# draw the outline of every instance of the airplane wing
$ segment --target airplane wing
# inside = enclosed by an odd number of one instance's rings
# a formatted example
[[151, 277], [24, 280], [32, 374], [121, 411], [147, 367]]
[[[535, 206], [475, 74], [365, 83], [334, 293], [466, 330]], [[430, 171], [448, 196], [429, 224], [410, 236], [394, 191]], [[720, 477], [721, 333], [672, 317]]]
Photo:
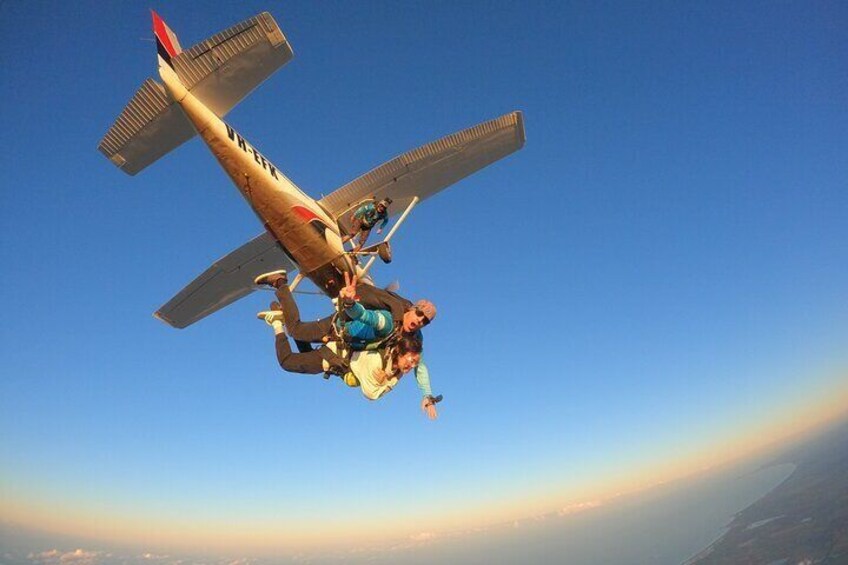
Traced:
[[407, 152], [383, 164], [324, 197], [319, 202], [328, 213], [337, 219], [346, 230], [350, 230], [350, 213], [362, 201], [371, 198], [379, 199], [389, 196], [393, 201], [390, 211], [393, 215], [401, 213], [416, 195], [421, 201], [482, 168], [523, 147], [525, 140], [523, 113], [516, 111], [447, 136]]
[[[225, 30], [172, 57], [171, 62], [179, 78], [191, 92], [221, 118], [269, 76], [293, 58], [293, 51], [271, 15], [265, 12]], [[98, 149], [119, 168], [128, 174], [134, 175], [194, 136], [196, 131], [180, 109], [170, 99], [161, 83], [148, 78], [138, 90], [99, 143]]]
[[[523, 117], [520, 112], [514, 112], [448, 136], [403, 154], [354, 180], [318, 202], [348, 229], [348, 212], [364, 199], [389, 196], [393, 199], [392, 212], [396, 214], [401, 212], [416, 195], [423, 200], [489, 164], [521, 148], [525, 140]], [[264, 233], [215, 263], [155, 313], [156, 317], [177, 328], [183, 328], [245, 296], [254, 290], [253, 280], [258, 274], [282, 268], [291, 272], [297, 269], [296, 265], [282, 250], [270, 234]]]
[[283, 268], [291, 273], [297, 269], [296, 264], [285, 254], [271, 235], [265, 232], [216, 262], [158, 310], [153, 316], [176, 328], [184, 328], [212, 313], [249, 294], [255, 289], [253, 282], [256, 276], [262, 273]]

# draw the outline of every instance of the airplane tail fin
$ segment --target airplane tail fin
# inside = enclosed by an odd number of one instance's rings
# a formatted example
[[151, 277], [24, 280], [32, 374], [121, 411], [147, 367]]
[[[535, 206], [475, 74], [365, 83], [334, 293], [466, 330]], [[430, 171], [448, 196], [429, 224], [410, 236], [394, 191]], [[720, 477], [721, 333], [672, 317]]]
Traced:
[[151, 10], [153, 22], [153, 29], [156, 40], [157, 50], [159, 57], [173, 68], [172, 58], [182, 53], [182, 49], [176, 35], [155, 11]]
[[[153, 26], [160, 68], [176, 76], [180, 83], [217, 116], [221, 118], [270, 75], [293, 58], [293, 51], [273, 17], [266, 12], [250, 18], [211, 37], [184, 51], [176, 35], [156, 12], [152, 12]], [[194, 136], [197, 132], [161, 83], [148, 78], [138, 90], [100, 142], [98, 149], [119, 168], [130, 175], [137, 173]]]
[[[148, 78], [136, 92], [128, 104], [112, 125], [97, 148], [117, 166], [126, 173], [133, 175], [196, 135], [194, 127], [168, 94], [166, 88], [158, 81]], [[153, 31], [157, 48], [158, 66], [173, 75], [175, 60], [183, 51], [176, 34], [155, 11], [151, 10]]]

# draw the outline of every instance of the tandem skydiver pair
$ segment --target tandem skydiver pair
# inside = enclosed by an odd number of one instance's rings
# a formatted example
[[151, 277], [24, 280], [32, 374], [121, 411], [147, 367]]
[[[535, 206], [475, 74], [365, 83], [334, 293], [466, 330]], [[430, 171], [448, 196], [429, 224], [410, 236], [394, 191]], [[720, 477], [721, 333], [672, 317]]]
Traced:
[[[274, 288], [278, 302], [271, 303], [270, 309], [257, 315], [274, 328], [278, 363], [285, 371], [308, 374], [339, 375], [349, 386], [359, 387], [366, 398], [376, 400], [392, 389], [403, 375], [413, 369], [422, 397], [421, 407], [431, 420], [437, 417], [435, 405], [439, 398], [432, 395], [428, 369], [421, 359], [423, 340], [421, 329], [435, 318], [437, 308], [428, 300], [420, 300], [414, 304], [393, 292], [366, 284], [359, 284], [356, 277], [345, 273], [345, 285], [339, 292], [337, 313], [314, 322], [303, 322], [296, 303], [289, 288], [286, 272], [281, 270], [257, 276], [255, 284]], [[299, 352], [292, 351], [288, 335], [295, 341]], [[314, 350], [312, 344], [322, 344]]]

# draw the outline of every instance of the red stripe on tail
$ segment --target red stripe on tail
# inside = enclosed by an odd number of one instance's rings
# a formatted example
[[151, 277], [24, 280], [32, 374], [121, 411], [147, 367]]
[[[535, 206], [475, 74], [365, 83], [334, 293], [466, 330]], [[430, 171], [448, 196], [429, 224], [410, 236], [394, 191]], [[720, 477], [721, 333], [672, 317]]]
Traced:
[[170, 57], [177, 56], [178, 52], [171, 40], [168, 31], [168, 27], [159, 15], [155, 11], [151, 10], [153, 21], [153, 31], [158, 41], [167, 52]]

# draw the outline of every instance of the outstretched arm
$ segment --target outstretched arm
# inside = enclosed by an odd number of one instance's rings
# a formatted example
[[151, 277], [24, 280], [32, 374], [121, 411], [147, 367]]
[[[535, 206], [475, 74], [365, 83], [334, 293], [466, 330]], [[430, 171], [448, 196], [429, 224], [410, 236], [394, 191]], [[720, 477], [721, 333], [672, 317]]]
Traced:
[[428, 368], [422, 359], [415, 368], [415, 377], [419, 388], [423, 397], [432, 396], [432, 392], [431, 388]]
[[433, 400], [428, 370], [422, 359], [415, 369], [415, 377], [419, 388], [423, 396], [421, 407], [431, 420], [437, 419], [437, 412]]

